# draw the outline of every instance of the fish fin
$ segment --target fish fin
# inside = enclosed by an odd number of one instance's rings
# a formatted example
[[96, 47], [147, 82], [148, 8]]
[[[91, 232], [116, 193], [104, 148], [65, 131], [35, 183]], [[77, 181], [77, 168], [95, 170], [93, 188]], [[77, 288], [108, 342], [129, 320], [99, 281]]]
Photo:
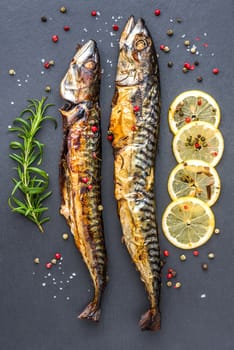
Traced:
[[160, 329], [160, 325], [161, 321], [160, 313], [159, 311], [155, 312], [155, 310], [149, 309], [147, 312], [143, 314], [140, 320], [139, 324], [141, 328], [141, 330], [150, 330], [155, 331]]
[[92, 303], [88, 304], [81, 314], [77, 317], [81, 319], [87, 319], [96, 322], [98, 322], [100, 318], [101, 312], [101, 310], [95, 302], [90, 302]]

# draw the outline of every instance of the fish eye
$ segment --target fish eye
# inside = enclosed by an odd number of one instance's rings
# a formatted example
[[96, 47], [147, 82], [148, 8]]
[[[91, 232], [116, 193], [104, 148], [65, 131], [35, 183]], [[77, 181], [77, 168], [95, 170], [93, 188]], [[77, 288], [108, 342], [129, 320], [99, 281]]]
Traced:
[[90, 70], [94, 70], [96, 66], [96, 63], [93, 61], [89, 61], [84, 64], [85, 68], [89, 69]]
[[134, 45], [136, 50], [141, 51], [145, 49], [148, 45], [147, 41], [144, 39], [138, 39], [140, 40], [136, 40], [135, 45]]

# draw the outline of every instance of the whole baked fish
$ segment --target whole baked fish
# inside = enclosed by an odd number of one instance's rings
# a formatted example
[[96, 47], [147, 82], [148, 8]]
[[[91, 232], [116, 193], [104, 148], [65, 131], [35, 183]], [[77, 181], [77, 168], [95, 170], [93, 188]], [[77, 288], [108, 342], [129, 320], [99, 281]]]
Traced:
[[132, 15], [127, 22], [120, 39], [120, 49], [117, 70], [115, 96], [114, 94], [109, 130], [109, 135], [113, 138], [112, 145], [114, 150], [115, 164], [115, 196], [118, 202], [118, 210], [123, 232], [123, 239], [145, 285], [150, 301], [150, 309], [141, 317], [140, 324], [141, 329], [155, 330], [160, 328], [160, 314], [159, 305], [161, 280], [160, 275], [160, 252], [157, 229], [155, 209], [154, 188], [154, 178], [155, 160], [159, 129], [160, 105], [159, 76], [157, 58], [152, 39], [141, 17], [136, 23]]
[[101, 198], [100, 188], [101, 184], [101, 179], [100, 175], [101, 167], [101, 138], [100, 115], [99, 99], [100, 83], [100, 63], [98, 50], [95, 42], [91, 40], [82, 46], [79, 46], [77, 52], [71, 62], [68, 70], [61, 83], [60, 89], [61, 97], [68, 101], [60, 110], [63, 118], [63, 124], [64, 136], [60, 167], [60, 178], [62, 201], [60, 212], [66, 219], [74, 236], [75, 244], [80, 251], [85, 262], [89, 270], [95, 289], [94, 297], [92, 301], [78, 317], [98, 321], [100, 316], [100, 307], [102, 295], [106, 284], [106, 254], [103, 230]]

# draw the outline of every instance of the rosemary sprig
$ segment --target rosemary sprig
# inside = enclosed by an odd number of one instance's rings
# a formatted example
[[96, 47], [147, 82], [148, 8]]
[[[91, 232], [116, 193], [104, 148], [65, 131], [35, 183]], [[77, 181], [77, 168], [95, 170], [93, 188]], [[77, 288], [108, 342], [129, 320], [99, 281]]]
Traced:
[[43, 205], [43, 201], [53, 193], [47, 190], [49, 182], [49, 176], [45, 171], [38, 167], [41, 164], [43, 155], [44, 144], [36, 139], [36, 135], [41, 128], [44, 121], [48, 119], [54, 121], [56, 128], [56, 122], [54, 118], [46, 114], [47, 108], [53, 105], [49, 104], [45, 104], [46, 98], [43, 97], [40, 101], [36, 99], [28, 100], [29, 104], [26, 109], [22, 111], [21, 115], [14, 120], [13, 125], [9, 130], [13, 132], [17, 132], [17, 135], [20, 140], [10, 142], [10, 148], [15, 151], [9, 155], [10, 158], [17, 162], [17, 178], [13, 178], [14, 186], [8, 202], [9, 206], [13, 211], [25, 216], [36, 224], [40, 231], [43, 232], [42, 224], [50, 219], [48, 217], [42, 217], [44, 213], [48, 208]]

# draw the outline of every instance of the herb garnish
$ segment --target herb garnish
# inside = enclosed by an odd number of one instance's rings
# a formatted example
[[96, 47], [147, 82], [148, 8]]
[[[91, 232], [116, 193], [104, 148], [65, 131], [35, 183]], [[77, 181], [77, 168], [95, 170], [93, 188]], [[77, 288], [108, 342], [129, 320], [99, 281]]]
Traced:
[[21, 115], [14, 120], [13, 125], [9, 130], [16, 132], [20, 141], [14, 141], [10, 142], [10, 148], [17, 151], [10, 154], [9, 157], [18, 163], [16, 168], [18, 177], [12, 179], [15, 185], [8, 201], [10, 208], [15, 212], [22, 214], [35, 223], [41, 232], [43, 232], [42, 224], [50, 219], [48, 217], [42, 217], [44, 213], [48, 208], [43, 205], [43, 201], [53, 193], [47, 190], [49, 182], [49, 177], [47, 173], [38, 167], [41, 163], [43, 154], [44, 144], [37, 140], [35, 137], [38, 132], [41, 128], [44, 121], [48, 119], [54, 121], [56, 127], [56, 122], [54, 118], [46, 114], [47, 108], [53, 105], [49, 104], [45, 104], [46, 98], [42, 97], [41, 101], [34, 99], [28, 100], [29, 104], [26, 109], [22, 111]]

